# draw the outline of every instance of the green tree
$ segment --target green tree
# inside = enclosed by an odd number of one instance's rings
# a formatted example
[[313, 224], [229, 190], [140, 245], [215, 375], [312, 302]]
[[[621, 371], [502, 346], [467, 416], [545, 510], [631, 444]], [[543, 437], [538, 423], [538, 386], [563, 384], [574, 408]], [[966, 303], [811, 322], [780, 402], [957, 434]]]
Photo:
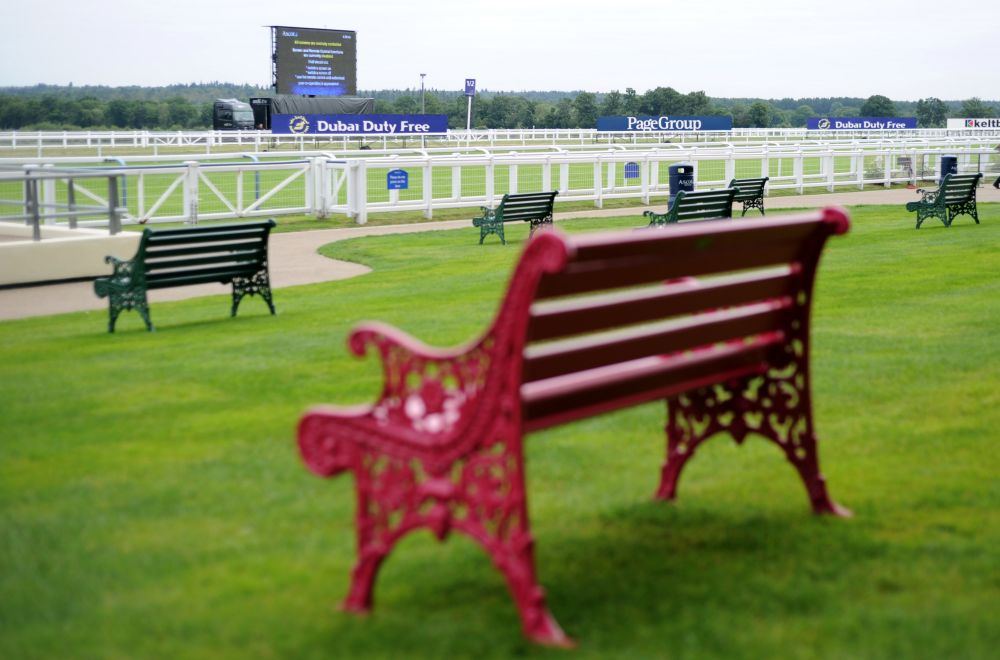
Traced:
[[741, 104], [734, 104], [730, 109], [730, 114], [733, 120], [733, 126], [737, 128], [745, 128], [751, 126], [751, 122], [748, 109], [747, 107]]
[[398, 114], [414, 114], [419, 113], [420, 107], [419, 99], [409, 95], [398, 97], [393, 103], [393, 111]]
[[627, 86], [623, 100], [623, 111], [625, 115], [634, 116], [639, 114], [639, 108], [640, 102], [635, 89]]
[[790, 120], [791, 125], [795, 127], [804, 127], [808, 124], [808, 119], [818, 116], [815, 111], [810, 105], [800, 105], [791, 113]]
[[762, 101], [755, 101], [750, 107], [748, 111], [748, 117], [749, 125], [753, 127], [761, 127], [763, 128], [770, 127], [772, 116], [772, 109], [770, 105]]
[[620, 116], [624, 111], [624, 99], [621, 93], [614, 89], [605, 96], [600, 107], [600, 112], [601, 116]]
[[933, 97], [918, 100], [915, 112], [919, 127], [944, 127], [949, 107], [940, 99]]
[[867, 99], [860, 109], [861, 116], [866, 117], [892, 117], [897, 116], [897, 110], [895, 104], [887, 97], [880, 95], [873, 95]]
[[984, 104], [977, 96], [963, 101], [960, 111], [959, 117], [974, 118], [990, 118], [995, 116], [993, 108]]
[[597, 123], [598, 110], [595, 95], [588, 92], [580, 92], [573, 100], [573, 104], [576, 126], [583, 128], [595, 128]]

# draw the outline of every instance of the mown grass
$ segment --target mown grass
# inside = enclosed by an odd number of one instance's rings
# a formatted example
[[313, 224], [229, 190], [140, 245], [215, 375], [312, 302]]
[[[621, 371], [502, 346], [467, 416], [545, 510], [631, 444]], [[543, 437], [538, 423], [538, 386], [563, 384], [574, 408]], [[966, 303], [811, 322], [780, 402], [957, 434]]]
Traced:
[[[294, 425], [305, 406], [318, 402], [354, 403], [373, 400], [381, 380], [376, 363], [349, 357], [343, 343], [351, 326], [367, 317], [391, 322], [433, 345], [466, 341], [487, 326], [527, 231], [512, 226], [506, 248], [493, 241], [481, 247], [472, 229], [358, 239], [326, 246], [324, 255], [367, 263], [375, 272], [352, 280], [277, 290], [277, 318], [258, 300], [246, 300], [237, 319], [227, 319], [228, 300], [219, 296], [152, 305], [157, 333], [145, 333], [137, 314], [125, 314], [115, 335], [106, 335], [104, 311], [0, 322], [0, 658], [86, 658], [567, 657], [525, 642], [503, 581], [480, 549], [459, 536], [439, 545], [423, 531], [405, 540], [385, 565], [377, 585], [375, 615], [361, 619], [333, 610], [345, 592], [354, 553], [352, 478], [316, 479], [304, 471], [294, 449]], [[835, 499], [854, 510], [855, 519], [839, 520], [811, 516], [801, 484], [773, 446], [753, 438], [740, 448], [722, 437], [706, 444], [686, 470], [676, 505], [651, 501], [663, 452], [662, 406], [651, 404], [532, 435], [527, 441], [530, 504], [539, 570], [555, 615], [580, 644], [580, 657], [993, 658], [1000, 643], [1000, 483], [996, 450], [1000, 420], [1000, 251], [1000, 205], [980, 204], [981, 226], [961, 217], [951, 229], [929, 223], [918, 232], [900, 207], [855, 208], [851, 234], [831, 240], [819, 273], [813, 332], [814, 394], [823, 468]], [[561, 222], [567, 232], [637, 225], [634, 217]]]

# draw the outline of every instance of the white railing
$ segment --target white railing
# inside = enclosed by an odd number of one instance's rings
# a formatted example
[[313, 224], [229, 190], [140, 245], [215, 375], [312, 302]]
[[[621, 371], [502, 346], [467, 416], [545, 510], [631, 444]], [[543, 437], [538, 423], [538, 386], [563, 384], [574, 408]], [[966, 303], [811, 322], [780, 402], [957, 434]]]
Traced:
[[[99, 205], [120, 209], [126, 223], [194, 222], [211, 219], [304, 214], [322, 217], [338, 213], [365, 224], [370, 213], [418, 211], [430, 219], [436, 209], [492, 206], [506, 193], [559, 189], [558, 202], [591, 202], [599, 208], [609, 199], [633, 199], [646, 204], [669, 194], [668, 167], [677, 162], [693, 163], [697, 188], [722, 188], [733, 178], [769, 176], [769, 191], [833, 190], [938, 179], [941, 154], [958, 155], [960, 172], [980, 171], [990, 177], [1000, 174], [1000, 154], [981, 141], [938, 138], [756, 144], [715, 143], [655, 145], [644, 149], [620, 146], [586, 150], [559, 148], [524, 150], [420, 150], [395, 153], [355, 152], [347, 159], [333, 153], [293, 152], [293, 160], [261, 160], [258, 154], [228, 155], [230, 163], [206, 156], [177, 163], [175, 158], [145, 156], [112, 159], [120, 181], [118, 202], [110, 205], [104, 190], [91, 190], [83, 179], [74, 182], [74, 193]], [[24, 213], [23, 183], [0, 181], [0, 218]], [[68, 177], [53, 177], [46, 194], [50, 204], [58, 203], [68, 194]], [[388, 190], [387, 172], [399, 169], [408, 172], [410, 185], [406, 190]], [[53, 160], [106, 165], [105, 159], [40, 159], [35, 165]], [[102, 169], [76, 170], [94, 175]]]
[[490, 148], [540, 146], [578, 147], [592, 148], [596, 145], [644, 145], [670, 142], [682, 144], [716, 142], [747, 144], [774, 142], [877, 140], [935, 140], [953, 138], [993, 141], [1000, 139], [1000, 129], [949, 130], [945, 129], [916, 129], [893, 131], [812, 131], [804, 129], [734, 129], [730, 131], [623, 133], [598, 132], [594, 129], [492, 129], [468, 131], [457, 130], [420, 137], [407, 136], [337, 135], [282, 135], [261, 131], [12, 131], [0, 132], [0, 153], [31, 154], [39, 157], [67, 151], [91, 151], [98, 157], [142, 150], [153, 154], [202, 153], [206, 154], [247, 151], [357, 150], [363, 146], [383, 149], [436, 146], [443, 147], [473, 146]]

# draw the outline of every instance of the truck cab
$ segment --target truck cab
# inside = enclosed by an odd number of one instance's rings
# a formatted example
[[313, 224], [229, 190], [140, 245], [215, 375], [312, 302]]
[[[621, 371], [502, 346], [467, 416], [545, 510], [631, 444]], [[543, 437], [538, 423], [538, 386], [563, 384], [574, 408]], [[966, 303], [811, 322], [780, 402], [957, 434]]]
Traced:
[[252, 130], [256, 128], [254, 121], [254, 114], [250, 105], [235, 99], [217, 99], [213, 105], [213, 130]]

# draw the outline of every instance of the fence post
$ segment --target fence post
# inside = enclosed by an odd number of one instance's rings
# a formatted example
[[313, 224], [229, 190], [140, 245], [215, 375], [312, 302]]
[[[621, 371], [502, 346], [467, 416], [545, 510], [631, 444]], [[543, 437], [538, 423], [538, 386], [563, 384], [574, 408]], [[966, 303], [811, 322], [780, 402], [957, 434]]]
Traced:
[[569, 164], [564, 162], [560, 164], [560, 175], [559, 192], [564, 195], [568, 193], [569, 189]]
[[730, 146], [725, 164], [724, 185], [729, 185], [727, 184], [737, 176], [735, 174], [736, 170], [736, 162], [734, 149]]
[[830, 192], [834, 192], [835, 186], [835, 160], [833, 154], [832, 149], [829, 149], [827, 154], [824, 159], [825, 161], [824, 165], [826, 172], [827, 190]]
[[598, 155], [593, 165], [593, 186], [595, 194], [595, 199], [594, 204], [596, 208], [603, 208], [603, 199], [602, 160], [602, 156]]
[[797, 154], [795, 156], [793, 162], [793, 166], [796, 188], [798, 194], [802, 194], [804, 190], [803, 170], [804, 156], [800, 146]]
[[41, 239], [37, 181], [33, 176], [33, 171], [38, 167], [34, 165], [25, 165], [24, 197], [25, 219], [25, 224], [32, 226], [32, 237], [33, 241], [40, 241]]
[[653, 164], [652, 163], [649, 154], [646, 154], [641, 161], [640, 170], [640, 178], [641, 202], [645, 205], [650, 205], [650, 188], [649, 190], [650, 170]]
[[183, 202], [186, 221], [191, 224], [197, 224], [198, 219], [199, 177], [199, 164], [195, 161], [185, 161], [184, 165], [188, 168], [185, 174]]
[[109, 233], [114, 236], [121, 231], [121, 224], [118, 205], [118, 181], [117, 177], [112, 175], [108, 177], [108, 202], [109, 224]]
[[69, 214], [68, 219], [70, 229], [77, 229], [76, 201], [75, 196], [75, 186], [73, 178], [69, 178], [67, 181], [67, 205]]
[[[56, 224], [57, 220], [52, 214], [55, 209], [55, 179], [49, 178], [42, 179], [42, 198], [39, 207], [40, 214], [43, 219], [44, 224], [48, 225], [52, 224]], [[50, 170], [54, 167], [51, 163], [43, 165], [43, 169]]]
[[485, 193], [487, 206], [493, 208], [495, 201], [495, 157], [491, 153], [488, 157], [488, 161], [486, 167]]
[[427, 219], [433, 218], [433, 174], [432, 170], [431, 159], [425, 156], [425, 164], [422, 168], [423, 184], [422, 190], [423, 196], [423, 200], [425, 207], [423, 215]]
[[358, 161], [355, 170], [355, 176], [354, 185], [350, 187], [354, 192], [354, 205], [357, 224], [362, 225], [367, 223], [367, 162], [363, 160]]

